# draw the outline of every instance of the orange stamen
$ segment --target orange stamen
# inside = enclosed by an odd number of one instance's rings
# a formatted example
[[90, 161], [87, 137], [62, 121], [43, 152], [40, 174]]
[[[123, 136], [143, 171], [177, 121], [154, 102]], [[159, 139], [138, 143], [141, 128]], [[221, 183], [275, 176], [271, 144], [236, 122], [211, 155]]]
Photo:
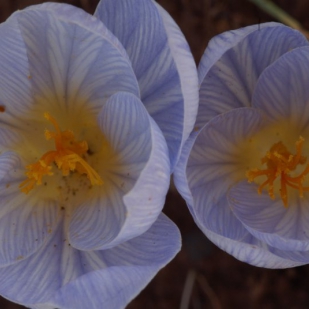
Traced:
[[309, 172], [309, 164], [307, 164], [304, 170], [297, 176], [291, 176], [290, 173], [295, 170], [298, 165], [302, 165], [306, 163], [307, 158], [302, 155], [303, 144], [305, 140], [300, 136], [296, 143], [296, 154], [292, 155], [287, 149], [285, 145], [281, 142], [275, 143], [261, 160], [262, 164], [266, 164], [268, 168], [262, 169], [252, 169], [247, 172], [246, 175], [248, 182], [252, 182], [256, 177], [265, 176], [268, 178], [258, 187], [258, 192], [260, 195], [264, 187], [268, 186], [268, 190], [269, 196], [273, 199], [275, 198], [274, 189], [274, 181], [280, 176], [280, 195], [284, 205], [286, 208], [288, 205], [288, 194], [287, 187], [299, 190], [299, 196], [303, 197], [303, 191], [309, 191], [309, 187], [304, 187], [303, 184], [305, 178]]
[[55, 132], [47, 130], [45, 132], [45, 137], [47, 140], [54, 139], [55, 146], [56, 150], [51, 150], [46, 153], [36, 162], [25, 167], [27, 170], [25, 174], [28, 178], [22, 182], [19, 186], [22, 192], [27, 193], [33, 189], [35, 185], [39, 185], [42, 184], [42, 179], [45, 175], [49, 176], [53, 175], [52, 168], [52, 163], [55, 163], [57, 167], [61, 170], [63, 176], [68, 176], [71, 172], [76, 171], [81, 174], [86, 174], [92, 186], [93, 185], [102, 185], [103, 181], [97, 173], [82, 157], [88, 150], [88, 146], [86, 141], [76, 141], [73, 132], [69, 130], [61, 131], [57, 122], [52, 116], [45, 112], [44, 117], [55, 127]]

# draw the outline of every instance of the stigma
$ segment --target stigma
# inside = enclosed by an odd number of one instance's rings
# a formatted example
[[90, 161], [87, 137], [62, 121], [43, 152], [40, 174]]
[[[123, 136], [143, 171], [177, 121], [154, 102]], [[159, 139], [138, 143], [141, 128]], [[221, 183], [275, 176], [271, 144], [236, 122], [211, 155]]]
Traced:
[[[266, 165], [266, 169], [252, 169], [246, 172], [246, 176], [249, 182], [253, 182], [256, 177], [265, 176], [267, 178], [258, 188], [258, 193], [261, 194], [262, 190], [267, 186], [269, 195], [273, 200], [275, 197], [274, 183], [276, 179], [279, 179], [280, 186], [279, 193], [280, 191], [280, 196], [285, 207], [288, 207], [288, 187], [292, 188], [299, 191], [299, 196], [303, 197], [303, 191], [309, 191], [309, 187], [303, 185], [307, 174], [309, 173], [309, 164], [305, 164], [307, 159], [302, 153], [303, 145], [305, 140], [301, 135], [295, 144], [296, 150], [295, 154], [290, 153], [285, 145], [280, 141], [274, 144], [261, 160], [261, 163]], [[303, 171], [296, 175], [290, 175], [295, 174], [295, 170], [299, 171], [299, 165], [304, 165]]]
[[86, 153], [88, 152], [88, 145], [86, 141], [76, 141], [75, 137], [73, 132], [69, 130], [61, 131], [56, 119], [52, 117], [48, 112], [44, 114], [45, 119], [51, 123], [55, 130], [53, 131], [45, 130], [45, 136], [46, 140], [54, 140], [55, 149], [47, 152], [36, 162], [26, 166], [26, 170], [25, 174], [28, 178], [19, 185], [20, 189], [23, 193], [27, 194], [37, 185], [41, 185], [44, 177], [53, 175], [53, 168], [56, 167], [61, 171], [63, 176], [68, 176], [71, 172], [76, 172], [80, 174], [85, 174], [89, 180], [91, 185], [102, 185], [103, 181], [96, 171], [88, 164], [84, 158]]

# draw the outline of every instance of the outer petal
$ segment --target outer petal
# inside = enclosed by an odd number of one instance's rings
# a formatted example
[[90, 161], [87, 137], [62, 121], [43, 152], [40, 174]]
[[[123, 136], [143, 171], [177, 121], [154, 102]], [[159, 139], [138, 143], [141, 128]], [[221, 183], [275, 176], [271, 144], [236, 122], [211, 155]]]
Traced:
[[129, 60], [129, 58], [125, 50], [122, 45], [116, 37], [107, 29], [105, 25], [96, 18], [91, 15], [84, 12], [84, 11], [73, 6], [62, 3], [42, 3], [44, 4], [31, 6], [25, 9], [32, 9], [52, 12], [55, 15], [61, 20], [77, 24], [86, 29], [99, 35], [103, 38], [106, 39], [116, 47], [123, 57]]
[[[174, 60], [178, 70], [184, 99], [184, 116], [183, 139], [183, 143], [186, 141], [193, 129], [196, 119], [199, 98], [198, 97], [198, 80], [196, 72], [196, 67], [188, 44], [178, 26], [166, 11], [156, 3], [156, 5], [162, 18], [167, 35], [169, 44], [172, 54]], [[176, 135], [176, 132], [172, 133]]]
[[157, 272], [171, 260], [180, 249], [180, 235], [176, 226], [162, 214], [149, 230], [144, 234], [110, 250], [87, 252], [79, 251], [73, 248], [65, 241], [64, 226], [60, 225], [50, 241], [38, 252], [26, 260], [9, 267], [0, 269], [0, 293], [8, 298], [35, 309], [57, 308], [70, 309], [82, 309], [86, 308], [95, 309], [103, 307], [111, 309], [122, 308], [141, 291]]
[[0, 267], [15, 263], [26, 258], [40, 247], [49, 236], [55, 224], [57, 224], [58, 208], [55, 202], [48, 200], [40, 201], [37, 196], [27, 196], [20, 191], [19, 186], [24, 177], [19, 157], [14, 152], [6, 152], [0, 156], [0, 197], [1, 201], [0, 210], [0, 232], [1, 236], [0, 243]]
[[[109, 248], [143, 233], [153, 224], [163, 207], [170, 180], [168, 152], [165, 141], [160, 130], [155, 123], [149, 116], [146, 110], [138, 98], [128, 93], [119, 93], [112, 96], [103, 108], [99, 117], [99, 124], [103, 133], [110, 142], [112, 147], [119, 158], [109, 168], [109, 173], [105, 176], [108, 188], [108, 192], [82, 206], [74, 213], [70, 231], [70, 240], [75, 247], [88, 250]], [[89, 212], [89, 207], [92, 207], [93, 211]]]
[[197, 224], [207, 237], [224, 250], [241, 260], [254, 265], [269, 268], [282, 268], [300, 265], [301, 261], [290, 260], [270, 252], [268, 246], [251, 235], [234, 215], [229, 206], [226, 194], [237, 178], [237, 162], [233, 156], [237, 144], [242, 140], [260, 129], [264, 122], [259, 111], [249, 108], [240, 108], [218, 116], [207, 123], [195, 137], [190, 137], [185, 146], [180, 160], [174, 173], [175, 184], [180, 193], [184, 197]]
[[213, 39], [205, 53], [200, 63], [199, 71], [200, 91], [200, 104], [196, 126], [200, 127], [215, 116], [231, 109], [251, 105], [251, 99], [256, 82], [263, 70], [282, 55], [297, 47], [304, 46], [309, 46], [306, 38], [299, 32], [288, 27], [272, 23], [268, 24], [253, 26], [224, 34]]
[[89, 22], [88, 15], [75, 8], [63, 5], [64, 10], [76, 11], [71, 20], [68, 18], [64, 19], [63, 14], [58, 14], [58, 10], [52, 10], [53, 5], [47, 6], [35, 6], [29, 9], [15, 13], [11, 18], [18, 21], [27, 50], [33, 94], [37, 103], [33, 109], [42, 114], [42, 108], [46, 110], [47, 106], [56, 107], [65, 111], [69, 109], [71, 116], [74, 110], [78, 112], [81, 106], [87, 104], [87, 108], [97, 113], [106, 99], [114, 93], [121, 90], [131, 92], [139, 96], [139, 91], [137, 81], [130, 63], [120, 45], [115, 45], [115, 40], [107, 30], [99, 34], [97, 28], [105, 28], [99, 21]]
[[174, 171], [173, 176], [174, 183], [178, 191], [185, 200], [189, 209], [194, 218], [194, 213], [193, 204], [194, 204], [192, 195], [188, 182], [187, 173], [186, 171], [188, 162], [192, 148], [194, 145], [198, 132], [193, 132], [186, 142], [185, 143], [179, 160]]
[[[32, 100], [31, 86], [29, 76], [30, 75], [26, 50], [18, 23], [16, 19], [10, 19], [0, 25], [0, 68], [1, 72], [0, 77], [0, 83], [1, 87], [0, 96], [0, 105], [6, 109], [1, 115], [0, 125], [9, 123], [12, 124], [12, 116], [16, 116], [22, 114], [31, 106]], [[18, 121], [14, 120], [14, 127], [18, 126]]]
[[257, 192], [257, 186], [246, 182], [242, 182], [232, 187], [229, 193], [229, 201], [233, 211], [236, 216], [248, 230], [250, 233], [262, 241], [281, 250], [300, 251], [309, 251], [309, 217], [308, 200], [298, 198], [296, 202], [285, 208], [281, 200], [279, 199], [272, 200], [265, 191], [260, 196]]
[[266, 113], [274, 120], [289, 119], [293, 123], [298, 125], [302, 128], [306, 128], [308, 125], [309, 103], [309, 88], [307, 83], [309, 66], [309, 47], [303, 47], [294, 50], [284, 55], [263, 72], [256, 86], [253, 98], [253, 105], [258, 108], [262, 109]]
[[289, 261], [294, 261], [300, 265], [304, 265], [309, 263], [309, 251], [295, 251], [285, 250], [285, 251], [277, 249], [278, 248], [268, 247], [270, 252], [284, 259], [291, 260]]
[[177, 161], [183, 141], [187, 138], [193, 127], [197, 108], [198, 96], [198, 85], [195, 65], [187, 43], [179, 29], [168, 14], [158, 5], [150, 0], [105, 0], [100, 2], [95, 13], [118, 38], [126, 49], [129, 55], [141, 89], [141, 98], [148, 111], [162, 130], [169, 148], [172, 169]]
[[235, 30], [227, 31], [221, 34], [217, 35], [210, 40], [206, 49], [205, 50], [198, 67], [198, 71], [199, 83], [201, 84], [208, 72], [215, 63], [223, 56], [225, 52], [234, 47], [251, 33], [259, 30], [265, 28], [282, 26], [282, 24], [274, 22], [270, 22], [261, 24], [249, 26]]
[[108, 268], [95, 272], [91, 272], [88, 276], [84, 276], [67, 285], [57, 293], [55, 298], [57, 306], [61, 307], [81, 309], [86, 308], [97, 308], [104, 307], [112, 309], [122, 308], [141, 291], [157, 272], [171, 260], [180, 249], [180, 235], [176, 226], [168, 219], [164, 215], [160, 215], [158, 219], [146, 233], [112, 249], [104, 251], [101, 253]]
[[307, 264], [309, 260], [308, 252], [300, 252], [282, 251], [268, 246], [255, 238], [250, 234], [243, 234], [243, 238], [233, 239], [223, 236], [219, 233], [216, 233], [199, 224], [196, 219], [197, 224], [207, 237], [220, 248], [232, 255], [239, 260], [255, 266], [274, 269], [289, 268], [302, 265]]

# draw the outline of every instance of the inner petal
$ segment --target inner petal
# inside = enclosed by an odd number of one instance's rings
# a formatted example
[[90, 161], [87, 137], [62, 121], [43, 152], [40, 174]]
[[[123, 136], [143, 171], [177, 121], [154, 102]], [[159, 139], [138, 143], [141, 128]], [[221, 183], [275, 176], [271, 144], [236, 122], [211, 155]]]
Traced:
[[255, 237], [271, 246], [281, 250], [302, 251], [308, 251], [309, 245], [308, 230], [309, 232], [308, 215], [309, 211], [308, 206], [308, 200], [306, 197], [302, 199], [297, 196], [293, 199], [293, 207], [282, 207], [282, 202], [279, 198], [274, 200], [270, 199], [267, 193], [263, 192], [259, 195], [256, 190], [256, 186], [244, 180], [238, 183], [230, 189], [228, 196], [229, 204], [234, 214], [241, 222], [246, 229]]

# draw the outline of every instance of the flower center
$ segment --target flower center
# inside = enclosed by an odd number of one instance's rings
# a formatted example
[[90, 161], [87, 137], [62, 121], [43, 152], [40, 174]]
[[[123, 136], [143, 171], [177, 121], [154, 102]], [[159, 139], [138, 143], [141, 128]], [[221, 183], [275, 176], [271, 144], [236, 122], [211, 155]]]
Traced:
[[81, 174], [86, 174], [92, 186], [97, 185], [102, 185], [103, 181], [96, 171], [82, 158], [88, 152], [88, 145], [86, 141], [76, 141], [73, 132], [69, 130], [61, 131], [57, 122], [52, 116], [45, 112], [44, 117], [54, 126], [55, 131], [45, 130], [45, 136], [46, 140], [53, 139], [55, 144], [55, 150], [48, 151], [36, 162], [26, 166], [26, 170], [25, 174], [28, 178], [20, 184], [20, 190], [27, 194], [33, 189], [35, 185], [41, 185], [43, 176], [49, 176], [53, 175], [53, 163], [61, 170], [63, 176], [68, 176], [70, 173], [75, 171]]
[[299, 196], [303, 197], [303, 191], [309, 191], [309, 187], [304, 187], [303, 184], [306, 176], [309, 172], [309, 164], [306, 165], [303, 171], [296, 176], [291, 176], [290, 173], [295, 170], [298, 166], [306, 163], [307, 158], [302, 155], [302, 150], [304, 141], [304, 138], [300, 136], [296, 143], [296, 154], [294, 155], [290, 153], [285, 145], [280, 141], [274, 144], [261, 160], [261, 163], [267, 166], [265, 169], [252, 169], [246, 172], [246, 177], [248, 178], [248, 182], [252, 182], [256, 177], [265, 176], [268, 178], [258, 187], [258, 192], [260, 195], [264, 187], [268, 186], [268, 190], [269, 196], [273, 199], [275, 198], [274, 189], [274, 183], [277, 178], [280, 178], [280, 188], [279, 190], [281, 198], [285, 207], [288, 207], [288, 195], [287, 188], [290, 187], [299, 191]]

